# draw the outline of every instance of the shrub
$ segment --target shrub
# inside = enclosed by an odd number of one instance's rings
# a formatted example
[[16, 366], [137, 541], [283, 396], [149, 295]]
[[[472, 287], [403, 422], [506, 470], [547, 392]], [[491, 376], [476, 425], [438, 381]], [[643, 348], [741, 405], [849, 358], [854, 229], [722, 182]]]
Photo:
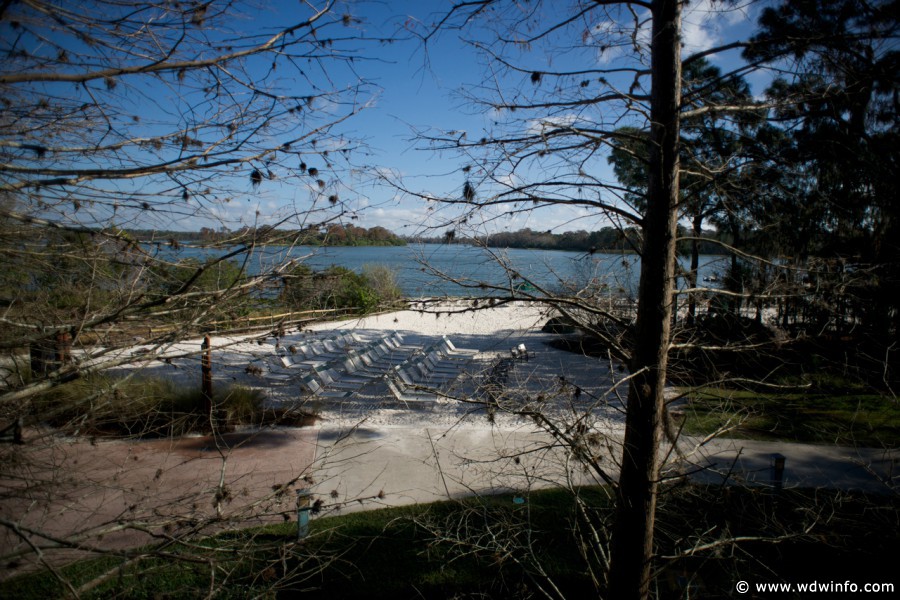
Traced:
[[[118, 435], [145, 437], [169, 436], [211, 429], [208, 417], [203, 411], [203, 398], [199, 387], [186, 389], [169, 380], [156, 378], [133, 378], [117, 379], [109, 376], [95, 374], [60, 386], [36, 398], [34, 403], [35, 413], [44, 422], [73, 434]], [[218, 426], [227, 429], [237, 424], [262, 423], [263, 403], [263, 392], [242, 386], [222, 386], [213, 399], [214, 408], [225, 415], [225, 421]]]
[[362, 274], [369, 286], [374, 292], [378, 299], [380, 305], [391, 304], [401, 299], [402, 293], [397, 281], [397, 274], [395, 270], [383, 264], [365, 264], [362, 269]]
[[[170, 295], [178, 291], [191, 280], [189, 291], [217, 291], [226, 289], [239, 282], [244, 276], [242, 267], [236, 261], [218, 261], [210, 258], [205, 264], [194, 258], [186, 258], [174, 263], [154, 266], [151, 270], [154, 277], [150, 291], [164, 295]], [[198, 276], [197, 273], [201, 267], [205, 268]]]
[[315, 272], [305, 265], [300, 265], [285, 277], [281, 300], [287, 307], [305, 310], [315, 310], [341, 308], [355, 308], [364, 313], [372, 312], [385, 304], [391, 303], [400, 298], [401, 292], [397, 285], [395, 272], [383, 265], [365, 265], [362, 275], [344, 267], [332, 266], [323, 271]]

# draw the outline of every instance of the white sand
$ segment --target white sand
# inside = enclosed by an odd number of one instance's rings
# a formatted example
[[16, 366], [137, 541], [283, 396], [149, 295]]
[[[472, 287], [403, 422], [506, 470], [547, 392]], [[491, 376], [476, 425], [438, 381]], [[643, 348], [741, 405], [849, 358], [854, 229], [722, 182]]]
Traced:
[[[302, 331], [290, 330], [277, 340], [270, 334], [233, 337], [216, 336], [212, 338], [215, 385], [237, 383], [263, 390], [271, 404], [296, 405], [318, 412], [322, 418], [314, 427], [298, 430], [314, 439], [315, 459], [302, 458], [306, 447], [302, 443], [273, 448], [269, 466], [279, 473], [309, 472], [315, 482], [311, 491], [326, 502], [325, 512], [345, 511], [489, 492], [599, 481], [575, 466], [570, 453], [531, 420], [498, 410], [490, 417], [477, 392], [486, 372], [514, 347], [525, 343], [529, 360], [512, 360], [505, 387], [508, 392], [507, 407], [531, 403], [564, 429], [577, 418], [586, 431], [607, 434], [593, 450], [607, 457], [602, 463], [613, 465], [623, 425], [621, 403], [614, 394], [606, 398], [618, 370], [607, 361], [559, 350], [546, 344], [557, 336], [540, 332], [549, 315], [545, 308], [533, 304], [501, 306], [470, 312], [458, 303], [424, 311], [408, 310], [311, 326]], [[404, 405], [389, 394], [366, 392], [350, 399], [309, 398], [301, 393], [293, 372], [280, 366], [278, 354], [306, 339], [329, 337], [343, 331], [351, 331], [361, 340], [372, 340], [394, 331], [402, 332], [406, 344], [425, 347], [447, 335], [457, 347], [478, 350], [456, 382], [441, 389], [458, 398]], [[143, 375], [170, 377], [186, 386], [200, 386], [199, 339], [168, 347], [169, 363], [154, 357], [143, 361]], [[247, 374], [247, 365], [259, 365], [263, 373]], [[289, 466], [274, 469], [276, 460]]]
[[483, 304], [478, 308], [470, 302], [459, 301], [439, 304], [414, 303], [413, 309], [393, 312], [336, 323], [322, 323], [311, 326], [311, 330], [328, 331], [336, 328], [349, 329], [411, 332], [425, 336], [493, 336], [499, 344], [505, 338], [540, 329], [553, 311], [542, 304], [528, 303], [513, 303], [487, 308]]
[[[351, 331], [361, 340], [375, 340], [390, 332], [400, 332], [406, 344], [427, 348], [446, 335], [457, 347], [478, 351], [454, 386], [442, 386], [442, 391], [453, 396], [470, 397], [477, 383], [499, 358], [510, 356], [510, 348], [525, 344], [530, 360], [515, 360], [507, 381], [508, 387], [520, 390], [520, 396], [535, 398], [541, 394], [554, 401], [556, 409], [572, 410], [565, 405], [573, 400], [575, 385], [582, 390], [578, 400], [578, 410], [590, 408], [591, 400], [606, 398], [617, 372], [608, 361], [559, 350], [548, 345], [555, 335], [542, 333], [541, 328], [552, 313], [547, 307], [532, 303], [516, 303], [474, 310], [470, 303], [449, 302], [439, 305], [416, 305], [414, 310], [404, 310], [360, 318], [314, 324], [299, 331], [290, 329], [278, 340], [271, 333], [239, 336], [214, 336], [212, 340], [214, 385], [239, 384], [262, 390], [272, 404], [304, 404], [324, 417], [320, 426], [352, 427], [364, 421], [369, 427], [416, 426], [461, 427], [519, 427], [523, 421], [519, 418], [506, 418], [500, 413], [492, 425], [484, 418], [463, 418], [482, 407], [473, 404], [446, 399], [427, 406], [405, 406], [387, 393], [380, 397], [363, 394], [365, 401], [313, 398], [303, 396], [296, 379], [303, 369], [283, 368], [278, 355], [289, 355], [287, 349], [306, 340], [325, 338], [340, 332]], [[200, 340], [192, 340], [167, 347], [163, 353], [170, 359], [146, 358], [140, 361], [141, 375], [170, 378], [185, 386], [200, 385]], [[607, 421], [603, 428], [617, 428], [621, 425], [620, 404], [613, 393], [610, 408], [597, 400], [594, 413]], [[252, 365], [263, 372], [247, 373], [247, 367]], [[118, 371], [133, 372], [137, 364]]]

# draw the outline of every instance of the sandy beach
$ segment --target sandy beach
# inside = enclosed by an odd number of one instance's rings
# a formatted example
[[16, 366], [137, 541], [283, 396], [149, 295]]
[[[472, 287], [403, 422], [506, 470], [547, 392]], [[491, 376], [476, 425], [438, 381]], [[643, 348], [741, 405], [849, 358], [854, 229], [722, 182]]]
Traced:
[[[238, 384], [263, 391], [270, 406], [304, 406], [321, 417], [318, 427], [353, 427], [364, 421], [370, 426], [413, 426], [496, 427], [502, 424], [459, 419], [472, 412], [474, 406], [447, 398], [427, 405], [398, 402], [389, 391], [370, 385], [348, 398], [320, 397], [304, 394], [297, 382], [307, 371], [307, 364], [333, 362], [341, 357], [341, 351], [325, 355], [319, 360], [306, 361], [295, 349], [306, 343], [348, 333], [354, 336], [353, 348], [359, 349], [390, 334], [399, 333], [408, 352], [430, 348], [446, 337], [465, 354], [465, 361], [444, 361], [456, 367], [454, 385], [433, 385], [427, 380], [417, 382], [452, 397], [466, 398], [487, 370], [500, 359], [510, 357], [512, 349], [524, 344], [528, 360], [514, 360], [507, 387], [532, 390], [535, 395], [559, 396], [562, 379], [572, 389], [578, 386], [586, 403], [590, 398], [605, 400], [617, 370], [608, 361], [574, 354], [549, 346], [548, 342], [559, 336], [540, 331], [553, 312], [540, 304], [516, 303], [474, 310], [469, 303], [456, 302], [333, 322], [318, 323], [299, 330], [288, 328], [277, 337], [270, 333], [235, 336], [211, 336], [214, 384], [220, 385]], [[141, 376], [167, 378], [185, 386], [200, 386], [200, 351], [202, 340], [197, 339], [171, 345], [150, 358], [142, 347], [131, 350], [141, 360], [132, 366], [114, 370], [123, 375], [132, 374], [139, 367]], [[608, 415], [611, 426], [620, 421], [619, 411], [611, 410]], [[610, 405], [621, 406], [617, 398], [611, 396]], [[335, 366], [340, 377], [344, 366]], [[284, 357], [292, 364], [285, 367]]]
[[[593, 481], [571, 464], [571, 456], [530, 420], [490, 411], [472, 396], [485, 372], [503, 358], [509, 366], [503, 385], [529, 396], [547, 395], [546, 412], [570, 418], [572, 409], [593, 413], [589, 428], [615, 436], [621, 428], [621, 411], [605, 401], [611, 369], [607, 362], [562, 351], [546, 345], [551, 336], [540, 331], [549, 313], [537, 305], [508, 305], [473, 312], [455, 303], [437, 313], [407, 310], [286, 331], [281, 335], [212, 336], [213, 385], [238, 384], [262, 390], [269, 406], [298, 406], [320, 417], [312, 427], [279, 427], [238, 431], [218, 437], [193, 436], [172, 440], [118, 440], [61, 438], [49, 431], [31, 432], [33, 443], [23, 446], [21, 460], [29, 467], [28, 481], [10, 484], [21, 489], [2, 504], [3, 514], [14, 516], [21, 530], [45, 539], [77, 539], [81, 548], [126, 548], [153, 541], [157, 535], [206, 534], [226, 528], [293, 518], [296, 489], [307, 489], [320, 504], [320, 515], [471, 495]], [[296, 380], [306, 369], [289, 347], [346, 333], [352, 333], [355, 347], [362, 347], [398, 331], [408, 352], [429, 347], [448, 336], [460, 355], [444, 361], [452, 376], [436, 385], [441, 394], [431, 402], [401, 401], [374, 382], [348, 397], [316, 396], [303, 392]], [[184, 386], [200, 386], [200, 339], [175, 344], [152, 355], [140, 346], [130, 350], [136, 363], [115, 371], [121, 375], [168, 378]], [[29, 548], [7, 530], [1, 541], [5, 554], [21, 552], [22, 565], [34, 560]], [[524, 344], [527, 353], [512, 361], [510, 349]], [[576, 385], [580, 392], [577, 406], [571, 400]], [[297, 362], [286, 368], [283, 356]], [[56, 551], [55, 556], [63, 557], [72, 551]]]
[[[624, 420], [622, 399], [613, 386], [624, 374], [610, 361], [562, 351], [548, 344], [556, 335], [540, 332], [550, 313], [539, 305], [508, 305], [475, 311], [456, 303], [437, 310], [406, 310], [262, 335], [212, 336], [213, 385], [239, 384], [261, 390], [272, 407], [299, 407], [320, 417], [313, 426], [246, 429], [219, 436], [192, 436], [168, 440], [126, 440], [63, 438], [50, 431], [30, 431], [31, 442], [16, 449], [24, 471], [20, 480], [3, 483], [8, 492], [0, 504], [4, 518], [13, 518], [19, 531], [44, 544], [43, 559], [57, 562], [95, 548], [118, 549], [294, 518], [296, 490], [307, 490], [318, 507], [317, 516], [502, 491], [527, 494], [530, 489], [549, 486], [602, 483], [595, 473], [585, 470], [572, 453], [532, 420], [504, 412], [503, 406], [536, 408], [563, 431], [577, 434], [611, 477], [615, 477]], [[698, 447], [698, 440], [683, 438], [682, 449], [707, 470], [700, 474], [707, 481], [720, 481], [723, 476], [767, 485], [772, 452], [788, 455], [785, 485], [831, 486], [878, 491], [885, 486], [872, 476], [873, 467], [893, 482], [895, 454], [805, 445], [717, 440]], [[353, 348], [364, 348], [397, 331], [401, 335], [403, 361], [448, 337], [459, 353], [442, 361], [441, 379], [426, 386], [440, 392], [422, 401], [415, 391], [404, 400], [393, 395], [376, 376], [351, 392], [335, 383], [330, 395], [304, 393], [297, 379], [322, 360], [302, 363], [298, 347], [309, 342], [351, 333]], [[184, 386], [200, 386], [200, 339], [175, 344], [152, 356], [136, 346], [134, 365], [116, 370], [121, 374], [169, 378]], [[7, 560], [0, 576], [35, 564], [35, 552], [7, 526], [0, 543]], [[493, 411], [484, 404], [483, 384], [495, 375], [497, 364], [503, 364], [503, 396]], [[62, 540], [77, 540], [78, 550], [60, 549]], [[513, 359], [511, 350], [522, 345], [527, 351]]]

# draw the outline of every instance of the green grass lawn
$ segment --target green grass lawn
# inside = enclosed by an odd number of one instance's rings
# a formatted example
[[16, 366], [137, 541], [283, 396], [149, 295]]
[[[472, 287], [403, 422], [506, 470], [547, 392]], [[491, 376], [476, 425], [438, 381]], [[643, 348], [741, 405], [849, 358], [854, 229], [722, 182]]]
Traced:
[[727, 434], [733, 437], [845, 445], [863, 447], [897, 447], [900, 443], [900, 401], [890, 397], [856, 389], [821, 390], [813, 389], [799, 393], [772, 393], [711, 387], [686, 391], [687, 404], [682, 410], [685, 419], [684, 432], [703, 436], [723, 427], [733, 428]]

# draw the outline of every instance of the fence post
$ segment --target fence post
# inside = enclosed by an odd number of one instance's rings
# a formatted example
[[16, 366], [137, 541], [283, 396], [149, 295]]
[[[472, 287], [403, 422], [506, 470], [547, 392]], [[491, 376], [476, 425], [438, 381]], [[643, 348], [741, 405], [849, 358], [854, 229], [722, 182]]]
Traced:
[[771, 482], [774, 489], [779, 492], [783, 489], [784, 479], [784, 473], [786, 460], [785, 456], [779, 453], [773, 453], [771, 456]]
[[203, 409], [208, 418], [212, 419], [212, 376], [211, 353], [211, 339], [209, 335], [206, 335], [201, 346], [202, 353], [201, 358], [202, 391], [203, 401]]
[[62, 332], [57, 334], [56, 338], [55, 357], [60, 366], [71, 361], [72, 334], [66, 332]]

